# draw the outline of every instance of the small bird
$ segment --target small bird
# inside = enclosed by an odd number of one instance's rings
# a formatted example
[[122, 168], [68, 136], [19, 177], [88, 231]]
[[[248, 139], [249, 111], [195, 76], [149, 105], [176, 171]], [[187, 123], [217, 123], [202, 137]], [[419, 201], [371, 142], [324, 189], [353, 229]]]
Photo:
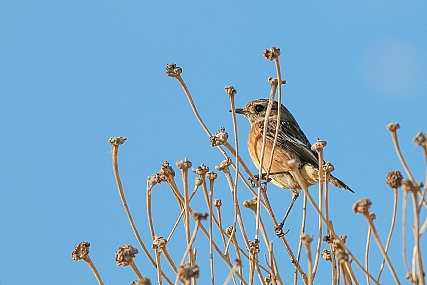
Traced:
[[[277, 141], [271, 166], [270, 175], [273, 184], [281, 188], [293, 191], [295, 194], [282, 222], [278, 226], [281, 230], [292, 206], [298, 196], [299, 191], [302, 189], [297, 181], [290, 172], [284, 170], [288, 160], [295, 160], [301, 173], [303, 179], [307, 187], [315, 184], [319, 181], [318, 174], [318, 169], [319, 165], [317, 152], [311, 150], [311, 144], [293, 116], [284, 105], [281, 105], [280, 123]], [[248, 103], [242, 108], [236, 109], [236, 113], [241, 114], [249, 120], [251, 127], [248, 138], [248, 148], [250, 156], [256, 167], [259, 169], [264, 129], [264, 121], [269, 101], [268, 99], [258, 99]], [[268, 163], [269, 163], [277, 125], [278, 107], [278, 102], [274, 101], [267, 123], [266, 140], [263, 164], [263, 171], [267, 171]], [[329, 182], [334, 186], [354, 192], [343, 182], [330, 174]]]

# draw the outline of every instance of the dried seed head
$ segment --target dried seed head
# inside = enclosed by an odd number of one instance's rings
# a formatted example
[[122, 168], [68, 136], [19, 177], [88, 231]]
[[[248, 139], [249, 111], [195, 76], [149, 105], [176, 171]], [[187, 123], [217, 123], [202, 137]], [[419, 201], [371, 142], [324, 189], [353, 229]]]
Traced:
[[220, 165], [215, 167], [216, 170], [221, 171], [222, 171], [227, 168], [232, 164], [232, 159], [231, 161], [230, 157], [227, 157], [225, 161], [224, 159], [220, 164]]
[[176, 164], [178, 168], [183, 170], [191, 168], [192, 164], [187, 158], [183, 158], [185, 159], [178, 162], [176, 162]]
[[189, 263], [185, 263], [187, 264], [180, 265], [177, 270], [177, 275], [178, 275], [180, 279], [189, 280], [192, 278], [198, 278], [200, 273], [199, 267], [196, 265], [191, 267]]
[[314, 236], [312, 235], [305, 234], [301, 234], [300, 238], [303, 244], [306, 245], [310, 245], [310, 244], [312, 241]]
[[196, 220], [206, 220], [208, 216], [208, 213], [201, 213], [195, 212], [194, 211], [193, 216]]
[[242, 266], [241, 260], [237, 258], [234, 260], [234, 265], [239, 267]]
[[414, 137], [413, 141], [416, 145], [424, 147], [426, 147], [427, 143], [427, 135], [421, 131]]
[[205, 166], [203, 163], [196, 168], [198, 169], [196, 169], [191, 170], [197, 174], [201, 175], [205, 175], [209, 170], [209, 167]]
[[334, 167], [330, 162], [326, 162], [323, 166], [323, 170], [328, 173], [330, 173], [334, 171]]
[[218, 199], [215, 199], [213, 204], [214, 206], [219, 208], [220, 207], [222, 206], [222, 200]]
[[397, 123], [389, 123], [386, 127], [389, 131], [394, 132], [396, 132], [400, 127], [401, 126]]
[[369, 209], [372, 204], [372, 203], [369, 199], [365, 198], [359, 200], [355, 203], [354, 203], [352, 208], [355, 213], [360, 213], [358, 214], [367, 213]]
[[331, 254], [330, 250], [324, 249], [322, 254], [322, 258], [325, 260], [331, 260]]
[[210, 180], [212, 181], [216, 179], [218, 175], [214, 172], [212, 171], [210, 171], [206, 173], [206, 177]]
[[181, 68], [176, 66], [177, 65], [173, 63], [166, 65], [166, 74], [171, 77], [178, 77], [182, 73], [182, 69]]
[[125, 245], [127, 246], [121, 246], [116, 252], [116, 258], [117, 266], [128, 266], [138, 252], [138, 250], [130, 245]]
[[254, 254], [258, 254], [260, 252], [259, 243], [260, 241], [257, 239], [253, 240], [255, 241], [248, 241], [248, 244], [246, 248], [249, 253]]
[[154, 173], [156, 174], [152, 174], [152, 176], [147, 179], [149, 179], [149, 183], [152, 187], [153, 186], [157, 184], [161, 184], [159, 183], [167, 181], [166, 177], [163, 175], [159, 173]]
[[386, 183], [388, 187], [393, 188], [399, 188], [401, 185], [403, 177], [400, 171], [390, 171], [386, 176]]
[[210, 137], [210, 142], [211, 146], [217, 146], [222, 145], [227, 142], [229, 136], [227, 132], [225, 130], [223, 127], [219, 129], [216, 134]]
[[329, 235], [325, 235], [323, 238], [323, 242], [324, 240], [327, 244], [331, 244], [333, 241], [333, 237], [328, 234]]
[[109, 143], [113, 145], [119, 145], [123, 144], [126, 140], [126, 138], [120, 137], [112, 137], [110, 138], [109, 139]]
[[316, 151], [318, 151], [324, 148], [327, 144], [327, 142], [322, 140], [318, 140], [311, 146], [311, 150]]
[[235, 230], [233, 226], [228, 226], [225, 231], [225, 233], [229, 236], [231, 236]]
[[246, 208], [253, 209], [251, 210], [256, 210], [257, 206], [257, 200], [255, 197], [249, 200], [245, 200], [243, 203], [243, 206]]
[[278, 79], [276, 78], [270, 77], [269, 76], [268, 81], [271, 85], [276, 85], [277, 87], [278, 83]]
[[72, 252], [72, 259], [75, 261], [82, 260], [80, 259], [85, 259], [88, 257], [90, 244], [89, 242], [79, 242], [81, 243], [77, 244]]
[[133, 281], [131, 285], [151, 285], [151, 280], [148, 278], [144, 278], [137, 280]]
[[226, 93], [230, 96], [234, 96], [237, 92], [233, 86], [227, 86], [224, 88]]
[[166, 246], [167, 242], [167, 240], [161, 236], [156, 237], [153, 241], [152, 246], [153, 249], [158, 248], [164, 248]]
[[277, 59], [280, 55], [280, 49], [275, 47], [272, 47], [269, 49], [264, 50], [264, 54], [263, 54], [266, 59], [271, 60]]
[[371, 212], [370, 211], [369, 216], [372, 221], [376, 219], [376, 215], [375, 212]]
[[167, 178], [165, 179], [173, 179], [175, 175], [175, 171], [173, 169], [170, 165], [169, 162], [166, 161], [161, 164], [161, 171], [160, 169], [159, 174], [163, 175]]

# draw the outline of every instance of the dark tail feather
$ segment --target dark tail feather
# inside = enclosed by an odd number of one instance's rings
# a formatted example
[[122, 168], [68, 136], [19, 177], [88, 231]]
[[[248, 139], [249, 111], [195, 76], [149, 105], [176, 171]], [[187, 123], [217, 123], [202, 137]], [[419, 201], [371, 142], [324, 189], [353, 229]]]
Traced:
[[332, 185], [336, 186], [336, 187], [348, 190], [353, 193], [355, 192], [347, 185], [342, 181], [339, 179], [331, 175], [329, 181]]

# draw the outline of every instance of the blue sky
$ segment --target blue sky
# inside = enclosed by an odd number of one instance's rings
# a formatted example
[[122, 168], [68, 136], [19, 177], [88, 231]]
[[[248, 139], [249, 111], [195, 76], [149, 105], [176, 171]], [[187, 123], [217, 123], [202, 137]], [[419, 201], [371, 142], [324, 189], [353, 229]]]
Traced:
[[[107, 284], [129, 283], [136, 278], [129, 268], [116, 268], [113, 253], [122, 244], [137, 245], [118, 196], [112, 171], [109, 136], [123, 136], [129, 139], [119, 151], [120, 169], [129, 204], [145, 241], [149, 244], [145, 204], [146, 177], [158, 171], [162, 161], [176, 162], [187, 156], [195, 166], [203, 162], [212, 169], [224, 158], [218, 150], [210, 147], [208, 138], [197, 122], [178, 83], [165, 75], [165, 65], [174, 62], [183, 68], [183, 77], [189, 87], [199, 111], [211, 133], [224, 126], [232, 136], [228, 97], [224, 92], [225, 85], [234, 85], [237, 90], [236, 105], [241, 107], [250, 100], [269, 97], [268, 77], [276, 75], [274, 65], [262, 57], [263, 50], [275, 46], [280, 48], [282, 73], [287, 82], [283, 89], [283, 101], [312, 142], [319, 138], [327, 141], [326, 159], [335, 165], [334, 174], [356, 190], [355, 195], [332, 188], [333, 220], [338, 233], [350, 235], [348, 243], [362, 260], [367, 228], [363, 218], [351, 213], [351, 204], [363, 197], [371, 198], [382, 235], [385, 240], [391, 211], [392, 193], [385, 185], [385, 174], [391, 170], [401, 169], [385, 124], [400, 122], [399, 136], [403, 151], [416, 178], [424, 181], [425, 167], [421, 150], [411, 142], [417, 131], [427, 132], [427, 52], [427, 2], [345, 1], [279, 3], [275, 2], [251, 3], [233, 2], [63, 1], [0, 1], [0, 129], [2, 135], [0, 173], [0, 243], [2, 248], [0, 262], [0, 285], [31, 283], [38, 284], [96, 284], [84, 262], [74, 263], [71, 258], [72, 247], [82, 240], [91, 242], [91, 256]], [[161, 234], [166, 236], [175, 219], [176, 203], [166, 185], [158, 185], [159, 193], [154, 193], [155, 217], [168, 222], [158, 227]], [[298, 201], [287, 225], [291, 230], [288, 238], [295, 246], [299, 232], [301, 201]], [[291, 195], [270, 185], [271, 194], [279, 217], [288, 205]], [[241, 154], [253, 171], [246, 149], [246, 134], [250, 127], [244, 118], [238, 118]], [[405, 274], [401, 260], [399, 231], [393, 240], [393, 257], [402, 279]], [[141, 253], [136, 260], [143, 273], [155, 280], [155, 273]], [[215, 198], [230, 200], [228, 188], [222, 176]], [[285, 272], [293, 272], [285, 252], [281, 251], [281, 262]], [[208, 280], [208, 267], [201, 257], [202, 280]], [[241, 188], [241, 201], [252, 198], [248, 190]], [[192, 207], [206, 212], [206, 205], [201, 202]], [[249, 228], [253, 220], [250, 214], [245, 214]], [[386, 269], [384, 283], [392, 279]], [[329, 278], [327, 267], [323, 262], [325, 278]], [[176, 254], [180, 256], [182, 248], [175, 246]]]

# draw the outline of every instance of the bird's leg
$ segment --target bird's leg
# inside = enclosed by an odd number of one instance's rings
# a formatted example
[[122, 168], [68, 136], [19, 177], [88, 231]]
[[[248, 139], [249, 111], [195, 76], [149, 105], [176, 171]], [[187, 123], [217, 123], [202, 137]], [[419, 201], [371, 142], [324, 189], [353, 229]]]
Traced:
[[[253, 176], [248, 178], [248, 179], [250, 182], [252, 187], [257, 187], [258, 183], [255, 183], [260, 181], [259, 176], [258, 174], [254, 174]], [[267, 181], [266, 177], [267, 173], [262, 173], [261, 182], [262, 180], [266, 180], [266, 182], [263, 183], [267, 183], [271, 181], [272, 179], [269, 177]], [[272, 172], [274, 173], [270, 173], [270, 175], [285, 174], [290, 172]]]
[[289, 206], [281, 223], [274, 227], [275, 232], [278, 237], [281, 237], [285, 235], [289, 230], [284, 233], [283, 231], [283, 227], [286, 220], [293, 206], [299, 195], [299, 191], [292, 191], [292, 200]]

